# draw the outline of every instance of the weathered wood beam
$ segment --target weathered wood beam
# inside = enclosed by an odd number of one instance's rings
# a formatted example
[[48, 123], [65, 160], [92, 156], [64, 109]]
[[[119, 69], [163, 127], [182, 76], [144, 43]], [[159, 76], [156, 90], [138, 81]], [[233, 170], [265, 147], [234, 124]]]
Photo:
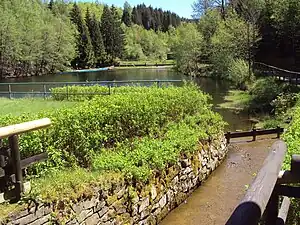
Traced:
[[262, 215], [265, 210], [275, 186], [277, 181], [278, 175], [282, 165], [285, 155], [287, 148], [286, 144], [282, 141], [278, 141], [273, 144], [272, 149], [270, 153], [266, 159], [261, 169], [258, 173], [255, 179], [248, 190], [244, 198], [239, 206], [235, 210], [232, 215], [227, 222], [226, 225], [257, 225]]
[[293, 184], [300, 183], [300, 175], [293, 173], [290, 171], [280, 171], [279, 175], [278, 176], [277, 184]]
[[291, 164], [291, 172], [296, 175], [297, 174], [299, 174], [300, 176], [300, 155], [292, 155]]
[[15, 135], [21, 134], [27, 132], [36, 130], [47, 127], [51, 125], [51, 120], [47, 118], [45, 118], [43, 119], [37, 120], [23, 123], [9, 126], [3, 127], [0, 128], [0, 139], [6, 138], [10, 136]]
[[300, 187], [297, 187], [285, 185], [277, 185], [276, 188], [276, 192], [280, 195], [288, 197], [300, 198]]
[[24, 169], [32, 165], [32, 164], [46, 160], [48, 158], [48, 154], [46, 153], [42, 153], [37, 155], [21, 160], [21, 168]]
[[290, 202], [290, 198], [286, 197], [284, 197], [283, 201], [280, 208], [278, 217], [276, 223], [276, 225], [285, 225], [288, 214], [289, 209], [291, 201]]

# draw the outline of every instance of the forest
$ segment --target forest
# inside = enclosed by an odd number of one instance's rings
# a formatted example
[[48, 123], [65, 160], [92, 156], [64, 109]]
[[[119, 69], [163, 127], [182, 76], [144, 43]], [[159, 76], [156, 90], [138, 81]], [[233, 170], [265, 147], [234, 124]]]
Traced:
[[96, 2], [81, 2], [75, 3], [70, 1], [56, 0], [45, 1], [35, 0], [28, 2], [20, 0], [1, 0], [0, 5], [0, 16], [2, 24], [0, 28], [0, 78], [50, 74], [70, 68], [92, 68], [118, 64], [122, 60], [152, 60], [165, 61], [170, 55], [175, 58], [176, 69], [186, 74], [195, 75], [202, 73], [203, 64], [211, 64], [213, 69], [211, 76], [233, 80], [237, 86], [244, 87], [252, 80], [251, 67], [254, 61], [258, 61], [296, 71], [300, 56], [300, 38], [299, 33], [300, 3], [296, 0], [277, 0], [273, 1], [263, 0], [198, 0], [192, 5], [194, 12], [192, 21], [181, 17], [174, 13], [143, 4], [132, 6], [125, 2], [123, 8], [103, 4]]
[[31, 1], [15, 0], [2, 0], [0, 4], [0, 18], [2, 24], [0, 28], [0, 78], [50, 74], [67, 69], [71, 67], [77, 69], [98, 67], [115, 64], [119, 59], [137, 60], [166, 59], [170, 50], [169, 31], [177, 28], [181, 23], [181, 18], [174, 13], [142, 4], [132, 7], [125, 1], [124, 9], [95, 2], [82, 2], [76, 3], [69, 1], [56, 0], [46, 1], [35, 0]]

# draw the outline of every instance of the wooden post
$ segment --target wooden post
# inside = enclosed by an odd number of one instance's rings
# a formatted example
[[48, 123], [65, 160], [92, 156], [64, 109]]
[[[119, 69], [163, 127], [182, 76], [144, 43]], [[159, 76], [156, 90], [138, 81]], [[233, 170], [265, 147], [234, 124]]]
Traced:
[[12, 99], [12, 94], [11, 85], [9, 83], [8, 87], [9, 95], [9, 99]]
[[46, 90], [46, 85], [44, 83], [43, 87], [44, 95], [44, 99], [46, 99], [46, 93], [47, 95]]
[[300, 155], [292, 155], [291, 164], [291, 170], [292, 174], [300, 176]]
[[277, 138], [280, 139], [281, 129], [278, 125], [277, 128]]
[[69, 100], [69, 86], [68, 85], [66, 86], [67, 92], [67, 100]]
[[109, 90], [109, 95], [111, 95], [111, 86], [112, 85], [108, 84]]
[[227, 142], [227, 144], [230, 144], [231, 132], [227, 132], [226, 136]]
[[273, 191], [273, 192], [266, 208], [265, 215], [266, 215], [265, 220], [265, 225], [272, 225], [276, 224], [279, 208], [278, 210], [279, 204], [279, 197], [275, 191]]
[[21, 193], [23, 192], [23, 182], [21, 164], [21, 160], [18, 142], [18, 136], [16, 135], [14, 135], [9, 137], [9, 145], [12, 152], [13, 167], [15, 175], [16, 180], [15, 187], [15, 192], [16, 198], [18, 201], [21, 197]]
[[284, 225], [286, 221], [290, 205], [290, 199], [288, 197], [284, 197], [282, 204], [280, 208], [278, 217], [276, 223], [276, 225]]
[[[281, 167], [284, 160], [287, 148], [286, 144], [282, 141], [278, 141], [273, 144], [272, 149], [265, 161], [261, 169], [258, 173], [255, 179], [249, 188], [244, 198], [239, 206], [235, 210], [225, 225], [257, 225], [262, 215], [265, 210], [276, 184]], [[278, 196], [273, 198], [274, 204], [275, 206]], [[276, 194], [280, 192], [276, 192]]]
[[252, 132], [253, 132], [253, 141], [256, 141], [256, 129], [254, 128]]

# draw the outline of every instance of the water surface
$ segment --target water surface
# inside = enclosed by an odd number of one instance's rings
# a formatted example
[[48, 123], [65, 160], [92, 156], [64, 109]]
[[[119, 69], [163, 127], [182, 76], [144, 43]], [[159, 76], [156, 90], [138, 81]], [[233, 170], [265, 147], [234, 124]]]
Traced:
[[[221, 109], [217, 106], [224, 102], [224, 98], [229, 90], [229, 86], [227, 82], [215, 80], [208, 78], [198, 78], [194, 79], [177, 72], [171, 69], [161, 68], [151, 68], [147, 69], [126, 69], [86, 73], [75, 73], [56, 75], [39, 76], [7, 79], [1, 82], [6, 83], [22, 82], [26, 83], [43, 82], [75, 82], [98, 81], [117, 81], [140, 80], [192, 80], [196, 82], [202, 90], [212, 96], [212, 102], [215, 111], [219, 112], [223, 116], [225, 121], [229, 124], [226, 129], [231, 131], [240, 130], [246, 130], [251, 129], [252, 125], [247, 114], [243, 113], [241, 114], [237, 114], [233, 111], [226, 109]], [[37, 91], [43, 92], [43, 85], [33, 85], [17, 85], [19, 86], [12, 85], [12, 91], [24, 92]], [[8, 91], [8, 85], [0, 86], [0, 91]], [[55, 85], [48, 85], [47, 90]], [[8, 94], [4, 94], [3, 97], [8, 97]], [[21, 96], [13, 96], [17, 98]]]

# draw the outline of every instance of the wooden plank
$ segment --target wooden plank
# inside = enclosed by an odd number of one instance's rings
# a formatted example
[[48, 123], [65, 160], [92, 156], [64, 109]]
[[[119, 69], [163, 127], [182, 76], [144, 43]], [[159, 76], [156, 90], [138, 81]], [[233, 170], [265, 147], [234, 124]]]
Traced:
[[287, 148], [286, 144], [282, 141], [277, 141], [272, 145], [272, 150], [266, 159], [261, 169], [258, 173], [255, 179], [248, 190], [244, 198], [239, 205], [235, 210], [225, 225], [257, 225], [262, 215], [265, 210], [270, 198], [276, 183], [278, 175], [282, 165], [285, 155]]
[[289, 209], [291, 201], [290, 202], [290, 198], [286, 197], [284, 197], [282, 204], [280, 208], [278, 217], [276, 223], [276, 225], [285, 225], [288, 214]]
[[9, 137], [9, 145], [12, 153], [12, 157], [13, 173], [14, 173], [16, 177], [15, 188], [16, 192], [16, 198], [19, 200], [21, 198], [21, 194], [23, 191], [23, 178], [21, 166], [20, 164], [21, 160], [19, 148], [18, 139], [18, 135], [14, 135]]
[[296, 174], [291, 172], [292, 171], [281, 171], [279, 174], [277, 182], [277, 184], [295, 184], [300, 183], [300, 174]]
[[21, 168], [24, 169], [32, 165], [32, 164], [46, 160], [48, 158], [48, 154], [46, 153], [42, 153], [37, 155], [21, 160]]
[[45, 118], [43, 119], [37, 120], [23, 123], [9, 126], [3, 127], [0, 128], [0, 139], [6, 138], [10, 136], [15, 135], [21, 134], [27, 132], [36, 130], [47, 127], [51, 125], [51, 120], [47, 118]]
[[5, 174], [4, 170], [1, 168], [0, 169], [0, 178], [4, 176]]
[[278, 195], [274, 190], [270, 198], [265, 211], [264, 215], [265, 225], [274, 225], [276, 223], [278, 215], [279, 197]]
[[288, 197], [300, 198], [300, 187], [297, 187], [285, 185], [277, 185], [276, 187], [276, 191], [279, 193], [277, 194]]
[[[244, 132], [234, 132], [230, 133], [230, 139], [233, 138], [250, 137], [252, 137], [254, 133], [253, 131], [246, 131]], [[255, 135], [257, 136], [273, 134], [277, 134], [278, 132], [278, 128], [274, 128], [276, 129], [260, 130], [255, 130]], [[279, 128], [279, 132], [282, 133], [284, 132], [284, 130], [283, 128]], [[225, 134], [225, 135], [227, 138], [229, 134]]]
[[300, 176], [300, 155], [292, 155], [291, 164], [291, 172], [295, 174], [299, 174]]

